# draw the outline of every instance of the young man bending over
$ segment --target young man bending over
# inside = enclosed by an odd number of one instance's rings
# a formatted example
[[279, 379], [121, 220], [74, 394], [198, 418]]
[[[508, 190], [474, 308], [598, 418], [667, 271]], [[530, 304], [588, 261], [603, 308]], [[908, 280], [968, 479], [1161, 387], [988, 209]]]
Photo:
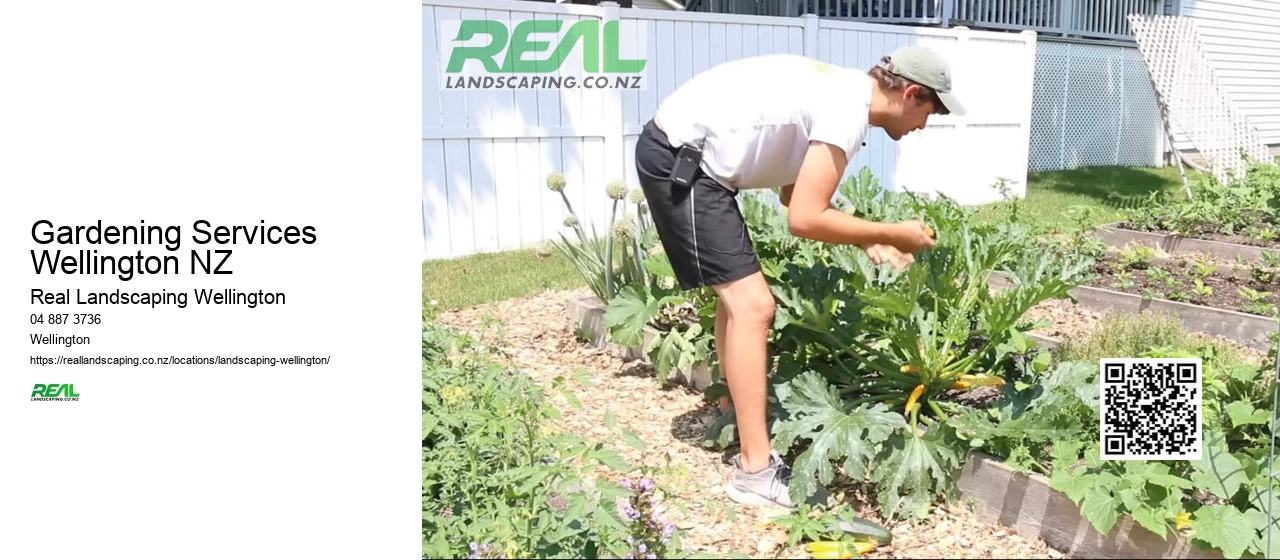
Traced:
[[[641, 134], [635, 152], [637, 172], [663, 246], [683, 290], [712, 285], [717, 297], [715, 346], [736, 417], [740, 448], [727, 494], [738, 503], [794, 508], [789, 495], [790, 469], [773, 449], [766, 426], [768, 341], [775, 305], [735, 197], [741, 189], [780, 188], [791, 233], [802, 238], [861, 247], [875, 263], [889, 262], [900, 269], [913, 261], [913, 253], [935, 244], [921, 222], [875, 223], [836, 211], [830, 204], [848, 163], [860, 149], [870, 126], [879, 127], [895, 141], [925, 126], [930, 114], [964, 114], [964, 110], [951, 91], [950, 66], [936, 53], [924, 47], [906, 47], [885, 58], [869, 72], [839, 67], [796, 55], [767, 55], [726, 62], [691, 78], [664, 100]], [[722, 400], [723, 412], [731, 403]]]

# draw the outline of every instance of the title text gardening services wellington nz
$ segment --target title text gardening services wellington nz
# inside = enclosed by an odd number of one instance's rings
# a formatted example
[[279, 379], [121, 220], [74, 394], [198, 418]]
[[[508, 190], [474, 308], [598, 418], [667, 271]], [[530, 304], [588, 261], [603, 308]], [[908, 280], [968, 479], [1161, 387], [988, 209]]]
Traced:
[[[29, 254], [36, 274], [62, 275], [111, 275], [126, 283], [141, 275], [174, 275], [183, 274], [228, 275], [234, 273], [233, 249], [224, 247], [239, 245], [311, 245], [317, 241], [314, 226], [270, 225], [263, 219], [258, 225], [216, 225], [204, 219], [192, 223], [191, 241], [199, 247], [190, 249], [186, 265], [179, 257], [183, 238], [182, 227], [175, 225], [149, 225], [143, 220], [136, 225], [105, 225], [99, 220], [89, 225], [56, 224], [48, 220], [38, 220], [31, 226], [32, 239], [41, 246], [113, 245], [160, 246], [170, 254], [144, 254], [142, 249], [120, 254], [106, 254], [98, 249], [33, 249]], [[191, 296], [197, 304], [231, 304], [251, 307], [285, 303], [285, 295], [279, 292], [248, 292], [231, 289], [198, 289], [191, 292], [143, 292], [32, 288], [31, 303], [49, 305], [175, 305], [185, 309]]]

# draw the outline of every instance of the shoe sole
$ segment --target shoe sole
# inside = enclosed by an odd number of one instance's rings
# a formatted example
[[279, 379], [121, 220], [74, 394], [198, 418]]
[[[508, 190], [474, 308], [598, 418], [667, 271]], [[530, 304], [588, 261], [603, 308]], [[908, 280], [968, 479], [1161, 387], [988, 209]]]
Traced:
[[763, 507], [775, 507], [795, 511], [796, 507], [783, 504], [770, 499], [756, 493], [742, 490], [732, 484], [728, 484], [725, 488], [727, 494], [731, 500], [743, 505]]

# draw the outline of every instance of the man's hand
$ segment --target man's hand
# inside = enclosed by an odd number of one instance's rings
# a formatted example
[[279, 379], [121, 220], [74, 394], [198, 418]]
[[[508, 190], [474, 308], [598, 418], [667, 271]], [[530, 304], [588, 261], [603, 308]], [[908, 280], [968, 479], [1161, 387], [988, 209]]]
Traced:
[[935, 242], [932, 230], [917, 218], [909, 221], [884, 225], [888, 230], [889, 244], [904, 253], [915, 253], [922, 249], [934, 247]]
[[877, 265], [887, 262], [891, 263], [897, 270], [902, 270], [908, 265], [914, 262], [914, 256], [908, 253], [904, 253], [889, 245], [877, 244], [863, 247], [863, 249], [871, 260]]

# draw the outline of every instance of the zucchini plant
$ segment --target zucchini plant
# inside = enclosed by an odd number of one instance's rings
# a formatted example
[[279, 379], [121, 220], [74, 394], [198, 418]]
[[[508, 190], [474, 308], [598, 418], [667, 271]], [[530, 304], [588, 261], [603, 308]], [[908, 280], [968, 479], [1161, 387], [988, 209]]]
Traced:
[[[779, 358], [775, 389], [784, 413], [773, 429], [779, 449], [801, 445], [794, 466], [793, 499], [802, 500], [834, 477], [833, 463], [839, 463], [848, 477], [873, 479], [886, 515], [925, 515], [935, 499], [951, 489], [951, 473], [962, 462], [969, 445], [957, 435], [951, 419], [965, 410], [951, 395], [982, 386], [1003, 386], [1016, 350], [1026, 348], [1021, 334], [1040, 325], [1023, 319], [1028, 310], [1046, 300], [1069, 297], [1069, 290], [1090, 279], [1092, 258], [1037, 250], [1034, 238], [1016, 225], [974, 226], [971, 212], [945, 198], [930, 200], [908, 194], [879, 191], [865, 176], [841, 190], [856, 213], [877, 221], [899, 221], [919, 216], [936, 229], [938, 245], [917, 255], [914, 263], [902, 271], [873, 264], [858, 248], [830, 247], [808, 262], [774, 263], [771, 282], [778, 305], [774, 349]], [[998, 270], [1008, 286], [1000, 291], [990, 289]]]

